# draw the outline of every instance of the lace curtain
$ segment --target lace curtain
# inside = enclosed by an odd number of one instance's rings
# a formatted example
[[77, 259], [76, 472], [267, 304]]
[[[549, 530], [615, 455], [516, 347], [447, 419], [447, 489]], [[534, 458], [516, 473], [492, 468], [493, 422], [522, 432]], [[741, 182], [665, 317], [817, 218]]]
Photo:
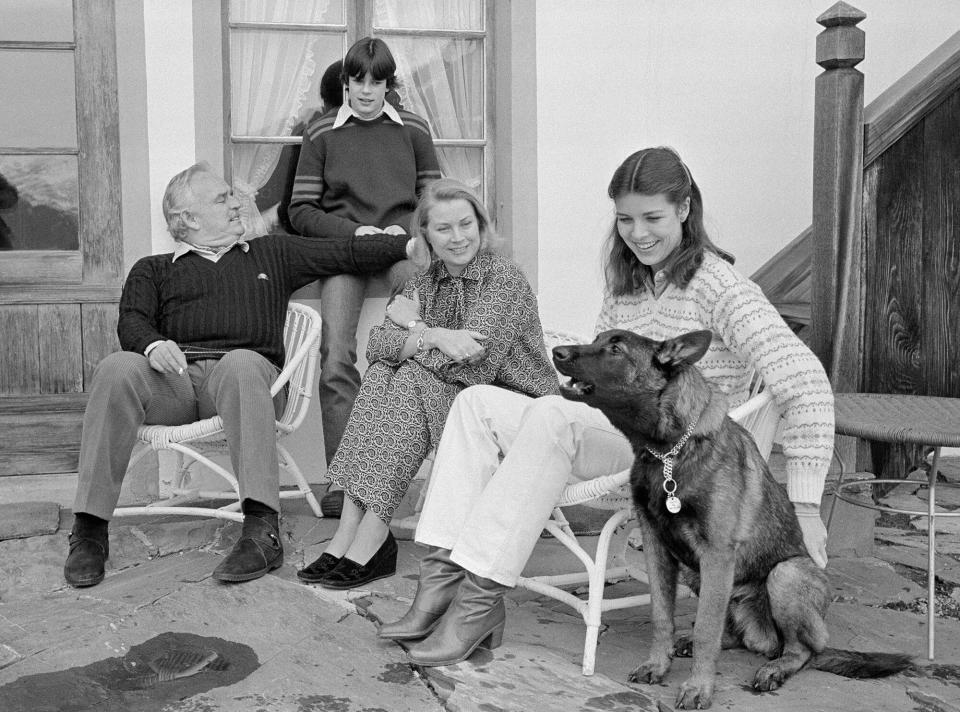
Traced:
[[[313, 52], [319, 36], [315, 33], [287, 31], [233, 30], [231, 39], [232, 133], [236, 135], [275, 136], [290, 136], [298, 118], [317, 68]], [[235, 192], [241, 203], [241, 218], [250, 237], [266, 234], [266, 226], [254, 201], [258, 189], [266, 183], [275, 169], [282, 150], [281, 144], [238, 143], [233, 146], [233, 179]], [[230, 10], [231, 19], [237, 21], [249, 20], [273, 22], [307, 21], [322, 22], [330, 0], [232, 0]]]
[[[426, 118], [429, 122], [435, 138], [455, 139], [460, 138], [478, 139], [483, 137], [483, 69], [482, 40], [421, 37], [389, 37], [388, 42], [398, 64], [399, 91], [404, 107]], [[483, 0], [425, 0], [414, 2], [407, 0], [375, 0], [376, 24], [385, 27], [400, 27], [422, 29], [482, 29]], [[482, 195], [483, 163], [481, 150], [446, 147], [437, 150], [443, 175], [459, 179]]]

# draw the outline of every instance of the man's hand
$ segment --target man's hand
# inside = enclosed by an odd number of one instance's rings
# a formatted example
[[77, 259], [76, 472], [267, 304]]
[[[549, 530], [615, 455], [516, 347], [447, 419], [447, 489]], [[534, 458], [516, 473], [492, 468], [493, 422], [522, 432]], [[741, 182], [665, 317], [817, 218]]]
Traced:
[[794, 503], [794, 507], [802, 533], [804, 544], [813, 561], [821, 568], [827, 568], [827, 554], [826, 550], [827, 532], [820, 515], [819, 506], [812, 503]]
[[185, 373], [187, 366], [187, 362], [183, 353], [177, 344], [170, 339], [159, 344], [150, 351], [148, 358], [148, 362], [153, 369], [161, 373], [172, 373], [181, 374]]
[[364, 225], [356, 228], [354, 235], [358, 237], [369, 235], [378, 234], [382, 234], [384, 231], [379, 228], [375, 226], [369, 225]]

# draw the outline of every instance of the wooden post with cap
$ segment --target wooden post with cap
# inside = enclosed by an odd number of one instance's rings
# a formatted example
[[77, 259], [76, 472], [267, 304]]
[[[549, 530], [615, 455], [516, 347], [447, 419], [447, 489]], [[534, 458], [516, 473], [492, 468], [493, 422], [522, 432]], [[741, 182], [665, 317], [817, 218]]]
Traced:
[[863, 151], [863, 74], [855, 67], [864, 59], [865, 35], [856, 25], [866, 18], [865, 13], [844, 2], [838, 2], [816, 19], [825, 28], [816, 38], [816, 61], [824, 70], [815, 80], [814, 156], [813, 185], [811, 327], [811, 347], [822, 362], [837, 392], [859, 390], [862, 365], [860, 301], [861, 297]]

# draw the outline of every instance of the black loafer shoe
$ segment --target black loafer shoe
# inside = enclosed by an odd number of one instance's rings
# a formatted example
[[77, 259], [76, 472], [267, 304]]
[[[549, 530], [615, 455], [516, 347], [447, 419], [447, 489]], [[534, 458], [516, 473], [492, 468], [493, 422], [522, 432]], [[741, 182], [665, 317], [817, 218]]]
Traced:
[[321, 499], [320, 505], [323, 516], [327, 518], [340, 518], [342, 511], [344, 496], [344, 490], [338, 490], [326, 493]]
[[217, 566], [212, 575], [214, 579], [224, 582], [242, 582], [256, 579], [281, 566], [283, 562], [283, 549], [276, 529], [266, 521], [256, 516], [246, 515], [240, 537], [227, 557]]
[[71, 533], [69, 537], [69, 553], [64, 568], [64, 576], [68, 584], [75, 587], [88, 587], [98, 584], [105, 578], [104, 564], [109, 555], [109, 544], [107, 538], [81, 536]]
[[321, 578], [334, 569], [342, 559], [324, 552], [319, 558], [303, 569], [298, 571], [297, 575], [300, 580], [306, 583], [315, 583], [319, 582]]
[[394, 575], [396, 571], [397, 551], [397, 544], [392, 534], [388, 532], [387, 538], [377, 551], [366, 564], [360, 564], [346, 557], [342, 558], [335, 568], [319, 579], [318, 584], [325, 588], [336, 590], [343, 590], [356, 588], [370, 582]]

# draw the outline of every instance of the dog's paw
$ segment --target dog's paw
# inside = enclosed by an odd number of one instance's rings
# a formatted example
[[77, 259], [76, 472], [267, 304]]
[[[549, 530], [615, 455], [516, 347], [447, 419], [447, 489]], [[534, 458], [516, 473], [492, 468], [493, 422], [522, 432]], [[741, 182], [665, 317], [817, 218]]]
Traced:
[[753, 688], [757, 690], [765, 692], [777, 690], [781, 687], [788, 675], [779, 663], [775, 661], [762, 665], [756, 672], [753, 683]]
[[668, 670], [670, 663], [669, 658], [665, 661], [658, 661], [652, 658], [641, 664], [630, 673], [628, 677], [628, 682], [644, 684], [656, 684], [662, 681]]
[[674, 640], [673, 655], [675, 657], [693, 657], [693, 639], [692, 635], [680, 635]]
[[693, 679], [695, 678], [689, 678], [679, 687], [675, 705], [676, 709], [707, 709], [712, 705], [713, 685], [712, 680], [708, 682], [700, 682]]

